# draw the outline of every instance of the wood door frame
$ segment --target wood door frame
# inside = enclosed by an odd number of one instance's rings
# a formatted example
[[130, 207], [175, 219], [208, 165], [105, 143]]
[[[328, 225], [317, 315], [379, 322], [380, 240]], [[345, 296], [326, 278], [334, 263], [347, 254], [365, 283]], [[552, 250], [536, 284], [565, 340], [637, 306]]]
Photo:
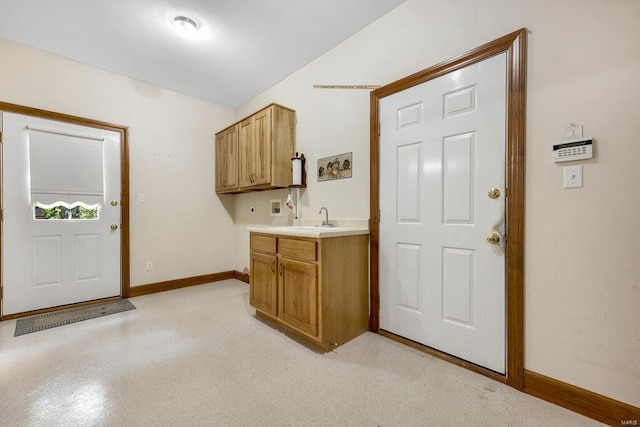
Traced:
[[[492, 378], [520, 390], [524, 389], [524, 309], [523, 269], [524, 261], [524, 198], [526, 75], [526, 42], [527, 30], [523, 28], [452, 59], [433, 66], [372, 91], [370, 98], [370, 283], [370, 330]], [[506, 206], [508, 243], [506, 249], [506, 376], [500, 375], [492, 371], [379, 329], [380, 294], [379, 289], [379, 225], [380, 219], [379, 180], [380, 176], [379, 131], [379, 101], [385, 97], [505, 52], [507, 53], [507, 95]]]
[[[121, 198], [120, 202], [121, 212], [121, 254], [120, 258], [121, 274], [121, 298], [129, 297], [130, 291], [130, 238], [129, 207], [129, 169], [128, 146], [128, 127], [76, 116], [53, 112], [4, 102], [0, 102], [0, 111], [26, 115], [39, 118], [102, 129], [119, 133], [121, 142], [120, 149], [121, 177]], [[75, 306], [86, 305], [87, 301], [53, 308], [32, 311], [5, 316], [0, 316], [0, 320], [6, 320]], [[4, 249], [2, 245], [2, 225], [0, 229], [0, 295], [3, 295], [2, 270], [2, 255]], [[0, 204], [2, 203], [2, 180], [3, 160], [0, 155]], [[2, 124], [0, 119], [0, 144], [2, 141]], [[106, 298], [110, 300], [115, 298]], [[0, 209], [4, 208], [0, 205]]]

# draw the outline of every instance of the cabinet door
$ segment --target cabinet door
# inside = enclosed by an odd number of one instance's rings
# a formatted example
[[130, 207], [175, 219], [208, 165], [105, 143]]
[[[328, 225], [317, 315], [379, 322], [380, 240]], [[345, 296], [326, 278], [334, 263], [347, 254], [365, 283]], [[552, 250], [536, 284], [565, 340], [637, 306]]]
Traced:
[[216, 163], [216, 191], [221, 192], [238, 189], [238, 131], [239, 127], [236, 125], [216, 135], [215, 149]]
[[254, 150], [253, 146], [255, 142], [254, 127], [254, 116], [253, 116], [246, 119], [239, 124], [238, 147], [239, 145], [239, 187], [250, 187], [254, 185], [253, 181], [254, 169]]
[[226, 133], [222, 132], [216, 135], [215, 146], [215, 188], [216, 192], [224, 191], [224, 181], [226, 173], [226, 162], [225, 153]]
[[224, 154], [226, 160], [224, 170], [223, 181], [224, 189], [227, 190], [238, 189], [238, 140], [239, 126], [236, 125], [228, 129], [225, 134], [224, 145]]
[[277, 261], [275, 255], [262, 254], [255, 252], [251, 252], [250, 261], [250, 305], [255, 308], [276, 318], [277, 312], [276, 306], [277, 302], [277, 282], [276, 265]]
[[296, 261], [285, 258], [279, 258], [278, 303], [278, 318], [289, 325], [314, 337], [318, 335], [318, 312], [317, 308], [318, 298], [317, 268], [315, 264]]
[[272, 109], [268, 108], [259, 112], [254, 115], [254, 138], [252, 162], [252, 170], [254, 175], [253, 180], [254, 185], [271, 184], [271, 146], [272, 142], [271, 137], [271, 125]]

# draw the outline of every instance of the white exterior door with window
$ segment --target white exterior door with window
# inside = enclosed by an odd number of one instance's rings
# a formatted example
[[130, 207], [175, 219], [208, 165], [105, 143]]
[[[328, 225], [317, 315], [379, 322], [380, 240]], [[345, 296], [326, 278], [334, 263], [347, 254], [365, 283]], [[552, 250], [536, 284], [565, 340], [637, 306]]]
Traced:
[[3, 289], [2, 314], [7, 315], [121, 295], [121, 234], [120, 230], [121, 212], [120, 205], [121, 193], [120, 133], [12, 113], [2, 112], [3, 141], [2, 146], [2, 203], [3, 207], [2, 236], [2, 275]]
[[505, 199], [506, 99], [506, 54], [501, 54], [381, 99], [379, 106], [381, 127], [380, 142], [380, 328], [500, 373], [506, 373], [505, 243], [504, 239]]

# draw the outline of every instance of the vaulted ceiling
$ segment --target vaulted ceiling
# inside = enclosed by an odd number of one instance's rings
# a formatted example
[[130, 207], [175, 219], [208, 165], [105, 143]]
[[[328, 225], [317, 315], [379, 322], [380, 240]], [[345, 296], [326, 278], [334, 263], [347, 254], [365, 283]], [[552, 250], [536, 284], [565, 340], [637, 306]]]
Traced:
[[[407, 0], [112, 0], [106, 1], [84, 0], [0, 0], [0, 38], [35, 48], [118, 74], [231, 108], [238, 107], [337, 45]], [[189, 40], [178, 37], [171, 23], [176, 16], [186, 16], [196, 22], [199, 28], [196, 38]]]

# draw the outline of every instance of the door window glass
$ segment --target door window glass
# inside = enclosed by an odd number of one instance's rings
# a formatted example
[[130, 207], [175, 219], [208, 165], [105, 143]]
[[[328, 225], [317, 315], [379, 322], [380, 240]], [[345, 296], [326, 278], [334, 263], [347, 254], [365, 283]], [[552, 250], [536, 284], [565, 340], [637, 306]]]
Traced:
[[70, 205], [63, 202], [59, 202], [48, 205], [36, 202], [33, 207], [34, 220], [95, 220], [99, 219], [99, 204], [89, 205], [79, 202]]

